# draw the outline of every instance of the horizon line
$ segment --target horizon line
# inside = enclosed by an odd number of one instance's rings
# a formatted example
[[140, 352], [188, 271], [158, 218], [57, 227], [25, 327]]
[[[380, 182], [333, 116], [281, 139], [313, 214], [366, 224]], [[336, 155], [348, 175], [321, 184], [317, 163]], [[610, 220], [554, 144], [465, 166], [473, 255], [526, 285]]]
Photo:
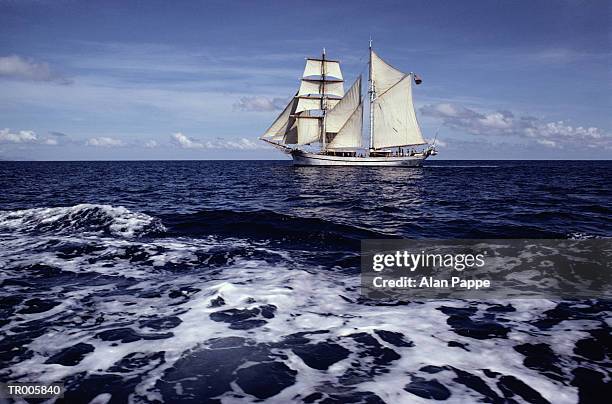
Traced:
[[[106, 160], [102, 159], [78, 160], [4, 160], [0, 159], [0, 163], [7, 163], [22, 162], [26, 163], [41, 162], [162, 162], [167, 161], [171, 162], [192, 161], [221, 161], [225, 162], [230, 161], [234, 161], [238, 162], [243, 161], [264, 161], [269, 162], [273, 161], [286, 162], [293, 162], [289, 159], [128, 159]], [[612, 159], [540, 159], [536, 158], [534, 159], [439, 159], [426, 161], [425, 163], [428, 164], [432, 162], [461, 161], [508, 161], [518, 162], [523, 161], [527, 162], [532, 161], [565, 161], [569, 162], [590, 161], [612, 161]]]

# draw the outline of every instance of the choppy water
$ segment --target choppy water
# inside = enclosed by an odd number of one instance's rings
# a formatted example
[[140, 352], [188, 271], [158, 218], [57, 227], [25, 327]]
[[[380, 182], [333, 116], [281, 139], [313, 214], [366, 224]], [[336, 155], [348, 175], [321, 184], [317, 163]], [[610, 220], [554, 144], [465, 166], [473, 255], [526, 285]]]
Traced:
[[612, 236], [612, 162], [445, 162], [435, 161], [421, 169], [369, 168], [295, 168], [284, 162], [142, 162], [0, 163], [0, 381], [64, 382], [68, 388], [64, 402], [184, 401], [189, 402], [275, 402], [334, 403], [338, 402], [397, 403], [442, 400], [449, 402], [599, 402], [610, 388], [611, 302], [530, 300], [496, 301], [430, 300], [385, 306], [359, 297], [359, 240], [366, 238], [576, 238]]

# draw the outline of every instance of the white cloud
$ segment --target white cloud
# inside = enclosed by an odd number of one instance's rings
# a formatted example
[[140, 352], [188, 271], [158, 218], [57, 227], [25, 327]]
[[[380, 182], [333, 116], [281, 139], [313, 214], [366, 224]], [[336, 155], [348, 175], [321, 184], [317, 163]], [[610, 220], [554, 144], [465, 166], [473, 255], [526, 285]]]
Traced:
[[47, 138], [43, 140], [42, 139], [41, 143], [46, 145], [50, 145], [53, 146], [58, 145], [58, 143], [57, 139], [53, 138]]
[[158, 146], [158, 145], [157, 141], [153, 140], [149, 140], [145, 142], [144, 145], [145, 148], [154, 148]]
[[482, 113], [472, 110], [460, 105], [445, 103], [439, 104], [427, 105], [421, 108], [421, 112], [425, 115], [442, 119], [446, 126], [465, 130], [472, 134], [492, 134], [491, 131], [496, 132], [493, 134], [502, 134], [512, 129], [512, 123], [514, 116], [510, 111], [497, 111], [489, 113]]
[[37, 142], [38, 138], [35, 132], [30, 130], [22, 130], [16, 133], [13, 133], [7, 128], [0, 130], [0, 143], [33, 143]]
[[121, 140], [109, 137], [94, 137], [96, 138], [91, 138], [86, 141], [86, 146], [103, 147], [118, 147], [123, 146], [126, 144]]
[[62, 84], [70, 84], [72, 81], [52, 71], [47, 63], [37, 63], [31, 60], [15, 55], [10, 55], [12, 56], [0, 57], [0, 77], [4, 77], [30, 81], [37, 81], [56, 82]]
[[180, 132], [172, 134], [171, 139], [173, 143], [182, 148], [191, 149], [198, 149], [205, 148], [204, 144], [192, 139], [185, 135]]
[[172, 135], [171, 138], [172, 143], [182, 148], [189, 149], [217, 149], [240, 150], [250, 150], [268, 148], [263, 143], [257, 142], [247, 138], [231, 139], [217, 138], [213, 140], [202, 141], [191, 138], [179, 132]]
[[538, 131], [533, 135], [536, 136], [539, 134], [547, 138], [555, 138], [561, 141], [568, 140], [574, 140], [583, 142], [587, 145], [604, 145], [611, 146], [612, 140], [610, 134], [605, 133], [602, 129], [594, 127], [584, 127], [580, 126], [576, 127], [569, 125], [563, 121], [545, 123], [538, 126]]
[[259, 142], [255, 142], [249, 139], [245, 138], [241, 138], [237, 140], [220, 140], [220, 142], [223, 146], [222, 148], [230, 149], [251, 150], [257, 149], [264, 148], [263, 143]]
[[271, 99], [266, 97], [260, 96], [254, 96], [252, 97], [242, 97], [239, 101], [234, 104], [234, 109], [246, 111], [254, 111], [258, 112], [280, 110], [284, 108], [286, 103], [286, 100], [282, 98], [275, 98]]
[[612, 148], [612, 136], [601, 128], [593, 127], [574, 126], [565, 121], [547, 122], [533, 116], [517, 116], [509, 111], [480, 112], [455, 104], [441, 103], [423, 106], [420, 110], [424, 115], [434, 117], [442, 120], [443, 124], [447, 127], [475, 135], [498, 136], [513, 136], [531, 139], [537, 143], [549, 147], [580, 146]]

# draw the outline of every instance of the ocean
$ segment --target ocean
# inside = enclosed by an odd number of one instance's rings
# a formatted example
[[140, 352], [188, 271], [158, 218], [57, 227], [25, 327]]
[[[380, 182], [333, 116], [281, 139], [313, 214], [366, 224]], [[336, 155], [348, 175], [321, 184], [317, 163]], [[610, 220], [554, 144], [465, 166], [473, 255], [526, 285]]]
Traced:
[[57, 402], [77, 403], [204, 402], [342, 403], [497, 402], [559, 403], [598, 402], [610, 389], [612, 303], [606, 300], [424, 300], [381, 303], [360, 296], [360, 240], [383, 238], [453, 239], [506, 238], [603, 238], [612, 237], [612, 161], [435, 161], [420, 168], [293, 167], [285, 161], [4, 162], [0, 163], [0, 382], [63, 382], [67, 391]]

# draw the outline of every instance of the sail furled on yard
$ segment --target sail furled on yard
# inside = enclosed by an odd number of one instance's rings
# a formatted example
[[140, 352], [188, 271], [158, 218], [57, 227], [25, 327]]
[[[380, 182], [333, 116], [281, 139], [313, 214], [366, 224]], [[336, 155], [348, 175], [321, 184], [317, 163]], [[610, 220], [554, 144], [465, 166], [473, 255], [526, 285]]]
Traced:
[[416, 116], [412, 96], [412, 89], [413, 75], [403, 73], [392, 67], [372, 52], [372, 78], [376, 97], [373, 102], [373, 147], [376, 149], [401, 146], [425, 144]]

